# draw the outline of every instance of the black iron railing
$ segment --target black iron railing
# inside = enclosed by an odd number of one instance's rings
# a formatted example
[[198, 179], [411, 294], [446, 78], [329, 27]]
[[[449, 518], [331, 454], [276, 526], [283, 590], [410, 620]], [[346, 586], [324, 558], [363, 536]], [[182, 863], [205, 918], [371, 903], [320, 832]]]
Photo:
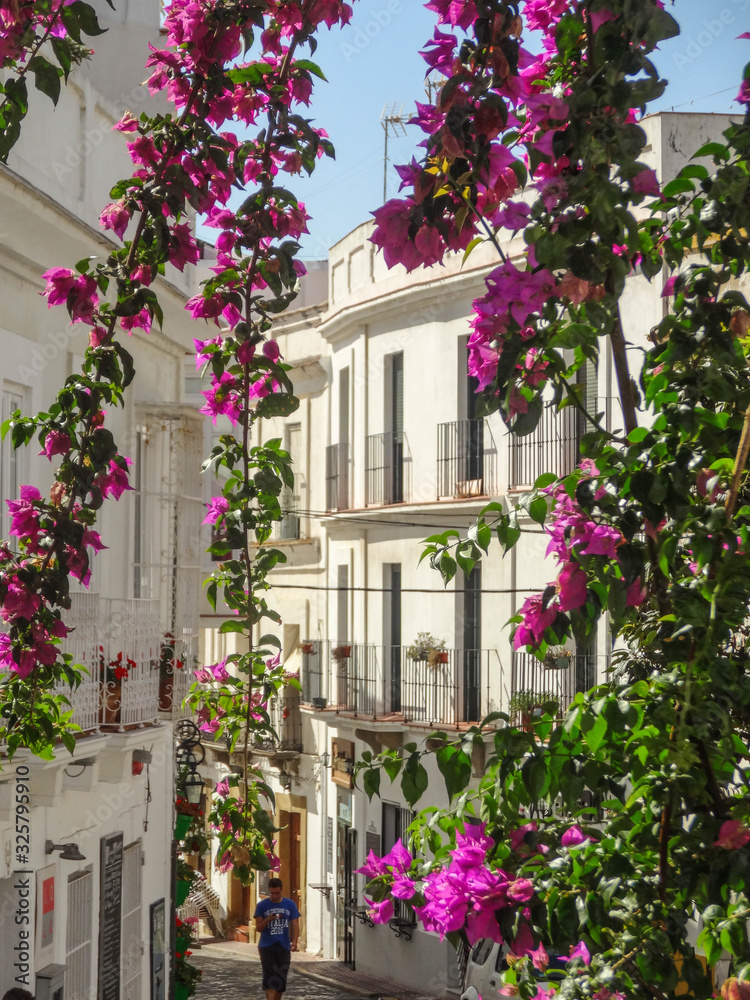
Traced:
[[510, 435], [510, 453], [509, 486], [515, 488], [533, 485], [540, 476], [546, 473], [553, 473], [558, 476], [565, 476], [574, 470], [579, 459], [578, 413], [572, 406], [559, 411], [551, 407], [546, 407], [537, 427], [531, 434], [521, 437]]
[[391, 504], [403, 502], [404, 494], [403, 434], [391, 431], [379, 434], [371, 435], [366, 438], [366, 504]]
[[471, 419], [439, 424], [437, 430], [437, 445], [438, 461], [437, 466], [438, 488], [438, 497], [464, 497], [482, 495], [488, 491], [485, 476], [484, 422], [480, 419]]
[[301, 668], [302, 702], [306, 704], [313, 704], [317, 702], [319, 708], [322, 700], [327, 698], [328, 687], [323, 683], [328, 670], [327, 653], [327, 645], [319, 640], [306, 640], [301, 645]]
[[298, 691], [288, 688], [284, 693], [271, 699], [268, 704], [268, 711], [271, 724], [275, 730], [275, 734], [265, 734], [256, 738], [256, 749], [272, 753], [277, 751], [298, 753], [302, 753], [302, 729], [300, 709], [300, 695]]
[[347, 442], [326, 447], [326, 509], [330, 511], [350, 509], [349, 489], [349, 446]]
[[599, 656], [583, 653], [557, 657], [549, 657], [543, 662], [528, 653], [514, 653], [512, 673], [512, 714], [517, 718], [522, 715], [531, 715], [543, 702], [553, 700], [557, 702], [560, 714], [566, 712], [577, 693], [587, 691], [598, 682]]
[[[457, 725], [461, 723], [478, 722], [486, 715], [489, 704], [489, 650], [452, 649], [419, 654], [402, 647], [398, 659], [400, 673], [399, 684], [400, 705], [399, 710], [406, 720], [429, 724]], [[385, 690], [392, 692], [395, 687], [392, 676]]]
[[379, 703], [379, 672], [377, 668], [376, 646], [367, 644], [338, 644], [332, 648], [331, 656], [336, 688], [335, 703], [337, 710], [365, 716], [375, 717], [378, 713]]

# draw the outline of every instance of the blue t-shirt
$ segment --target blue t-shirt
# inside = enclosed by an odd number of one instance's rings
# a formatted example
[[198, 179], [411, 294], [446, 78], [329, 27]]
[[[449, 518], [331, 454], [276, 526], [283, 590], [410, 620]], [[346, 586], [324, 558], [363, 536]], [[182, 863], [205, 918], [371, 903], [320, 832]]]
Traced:
[[274, 918], [262, 932], [258, 943], [260, 947], [266, 947], [276, 944], [280, 944], [287, 950], [291, 950], [291, 942], [289, 930], [290, 921], [300, 917], [296, 904], [284, 896], [278, 903], [274, 903], [269, 897], [259, 902], [253, 915], [257, 918], [264, 918], [270, 914], [274, 914]]

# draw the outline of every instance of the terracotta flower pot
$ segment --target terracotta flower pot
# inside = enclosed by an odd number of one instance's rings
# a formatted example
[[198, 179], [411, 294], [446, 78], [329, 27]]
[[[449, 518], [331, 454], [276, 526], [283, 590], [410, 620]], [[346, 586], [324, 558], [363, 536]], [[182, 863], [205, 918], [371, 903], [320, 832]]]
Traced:
[[122, 690], [121, 680], [104, 683], [101, 692], [101, 697], [103, 712], [103, 718], [104, 724], [114, 724], [119, 723], [121, 718]]

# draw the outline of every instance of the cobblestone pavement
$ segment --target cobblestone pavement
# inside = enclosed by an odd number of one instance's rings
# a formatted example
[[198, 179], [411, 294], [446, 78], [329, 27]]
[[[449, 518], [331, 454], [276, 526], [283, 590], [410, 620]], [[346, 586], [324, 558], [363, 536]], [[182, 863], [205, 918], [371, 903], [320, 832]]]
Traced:
[[[237, 957], [220, 957], [195, 951], [190, 961], [204, 972], [194, 1000], [264, 1000], [259, 962]], [[363, 995], [353, 993], [340, 986], [321, 982], [295, 970], [293, 961], [285, 996], [286, 1000], [361, 1000]]]

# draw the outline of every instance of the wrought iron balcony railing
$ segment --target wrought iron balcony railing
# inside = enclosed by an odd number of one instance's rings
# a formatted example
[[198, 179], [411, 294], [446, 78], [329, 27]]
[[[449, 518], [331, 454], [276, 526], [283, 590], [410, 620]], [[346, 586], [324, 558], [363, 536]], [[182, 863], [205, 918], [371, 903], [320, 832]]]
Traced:
[[379, 434], [371, 435], [366, 438], [366, 504], [371, 505], [400, 503], [404, 501], [404, 445], [403, 434], [391, 431]]
[[578, 413], [572, 406], [559, 411], [551, 407], [546, 407], [537, 427], [531, 434], [521, 437], [510, 435], [509, 485], [511, 489], [532, 486], [540, 476], [546, 473], [553, 473], [558, 476], [566, 476], [574, 470], [579, 459]]
[[483, 419], [471, 419], [439, 424], [437, 428], [437, 498], [453, 497], [462, 498], [489, 494], [495, 487], [492, 465], [488, 459], [496, 453], [491, 441], [484, 440], [489, 436], [489, 428]]
[[341, 443], [326, 447], [326, 509], [330, 511], [347, 510], [350, 506], [349, 479], [349, 443]]

